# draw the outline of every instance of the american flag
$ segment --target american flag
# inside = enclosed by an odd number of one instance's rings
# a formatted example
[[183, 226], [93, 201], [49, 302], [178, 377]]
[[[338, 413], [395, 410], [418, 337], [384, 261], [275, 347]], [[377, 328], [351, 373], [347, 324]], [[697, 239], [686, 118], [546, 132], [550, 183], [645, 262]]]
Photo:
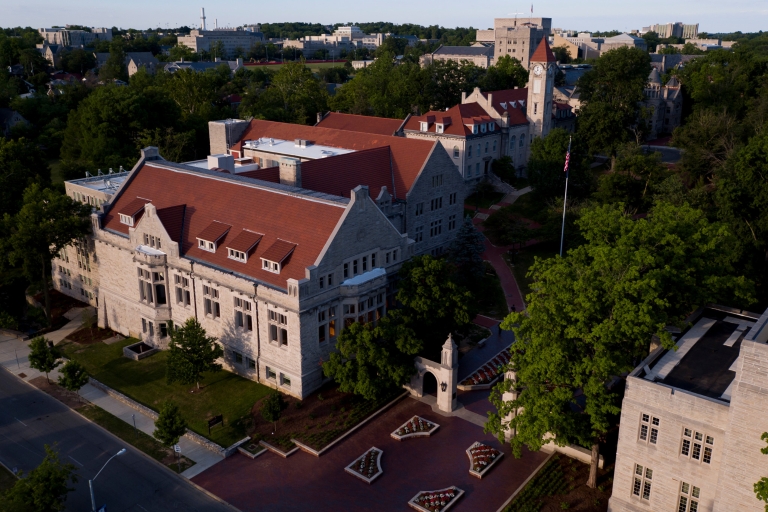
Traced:
[[564, 172], [568, 173], [567, 172], [569, 167], [570, 153], [570, 147], [567, 152], [565, 161]]

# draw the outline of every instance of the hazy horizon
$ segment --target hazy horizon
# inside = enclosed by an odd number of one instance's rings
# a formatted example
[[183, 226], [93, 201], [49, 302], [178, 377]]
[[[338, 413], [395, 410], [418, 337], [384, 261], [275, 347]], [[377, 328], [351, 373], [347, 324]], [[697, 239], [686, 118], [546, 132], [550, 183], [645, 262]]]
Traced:
[[[515, 5], [495, 0], [473, 7], [471, 13], [467, 13], [466, 3], [455, 0], [445, 0], [437, 10], [434, 3], [391, 0], [385, 4], [374, 4], [351, 7], [344, 3], [330, 5], [308, 0], [296, 0], [260, 7], [251, 14], [252, 3], [235, 0], [222, 9], [221, 4], [211, 4], [206, 7], [207, 27], [213, 27], [215, 20], [222, 27], [256, 23], [299, 22], [330, 24], [338, 23], [387, 21], [398, 24], [406, 23], [452, 27], [490, 28], [495, 17], [513, 17], [516, 11], [522, 17], [530, 15], [531, 4], [519, 2]], [[674, 3], [652, 0], [627, 6], [611, 0], [596, 0], [586, 3], [567, 2], [562, 0], [533, 3], [534, 16], [552, 18], [553, 27], [576, 30], [604, 31], [611, 30], [630, 31], [654, 24], [671, 22], [698, 23], [700, 32], [755, 32], [768, 28], [768, 4], [763, 0], [740, 0], [737, 7], [725, 7], [722, 2], [711, 0], [680, 0]], [[8, 28], [17, 26], [38, 28], [69, 24], [92, 26], [142, 29], [187, 26], [194, 28], [200, 25], [200, 5], [194, 6], [180, 0], [168, 0], [162, 3], [139, 0], [120, 2], [116, 0], [74, 0], [64, 3], [47, 0], [28, 0], [22, 4], [2, 6], [2, 26]]]

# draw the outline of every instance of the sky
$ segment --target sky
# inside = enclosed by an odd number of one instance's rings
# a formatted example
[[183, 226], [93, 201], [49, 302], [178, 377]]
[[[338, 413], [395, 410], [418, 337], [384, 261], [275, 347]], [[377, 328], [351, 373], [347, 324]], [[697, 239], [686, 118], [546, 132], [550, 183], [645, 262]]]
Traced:
[[[196, 28], [200, 22], [200, 8], [205, 7], [209, 27], [217, 19], [220, 27], [259, 23], [292, 21], [332, 23], [387, 21], [398, 23], [485, 28], [491, 27], [494, 17], [510, 17], [519, 12], [521, 16], [529, 15], [531, 8], [529, 0], [519, 1], [486, 0], [477, 4], [463, 0], [443, 0], [439, 2], [422, 0], [348, 1], [292, 0], [272, 1], [234, 0], [197, 5], [185, 0], [20, 0], [0, 0], [0, 27], [31, 26], [36, 28], [70, 24], [141, 29], [185, 25]], [[720, 0], [650, 0], [638, 1], [616, 0], [547, 0], [533, 3], [534, 17], [551, 17], [553, 28], [595, 31], [615, 30], [628, 31], [653, 24], [670, 22], [699, 23], [699, 30], [705, 32], [752, 32], [768, 29], [768, 0], [734, 0], [727, 2]]]

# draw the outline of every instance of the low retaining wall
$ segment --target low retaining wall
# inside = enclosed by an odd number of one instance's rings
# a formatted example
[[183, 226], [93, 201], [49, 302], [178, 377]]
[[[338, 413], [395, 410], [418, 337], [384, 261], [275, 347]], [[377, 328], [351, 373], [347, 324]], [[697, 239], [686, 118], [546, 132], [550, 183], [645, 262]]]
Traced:
[[159, 352], [159, 348], [151, 348], [143, 352], [137, 352], [131, 349], [142, 344], [147, 345], [142, 341], [123, 347], [123, 355], [128, 358], [133, 360], [138, 361], [156, 353]]
[[[548, 453], [560, 453], [574, 459], [587, 464], [591, 464], [591, 451], [575, 445], [558, 446], [551, 442], [541, 447], [541, 451]], [[598, 467], [603, 470], [604, 464], [604, 457], [600, 454], [598, 461]]]
[[[158, 413], [100, 382], [91, 377], [89, 380], [94, 387], [103, 391], [113, 398], [149, 417], [155, 420], [158, 418]], [[225, 448], [210, 440], [188, 429], [184, 437], [225, 458], [230, 456], [236, 452], [238, 447], [250, 439], [246, 437], [229, 447]]]

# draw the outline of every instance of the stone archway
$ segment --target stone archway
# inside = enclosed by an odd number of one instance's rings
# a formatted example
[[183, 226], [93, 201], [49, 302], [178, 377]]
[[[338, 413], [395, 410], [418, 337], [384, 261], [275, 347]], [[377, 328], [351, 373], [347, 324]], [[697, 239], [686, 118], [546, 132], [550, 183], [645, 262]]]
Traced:
[[428, 395], [437, 396], [438, 386], [437, 376], [431, 371], [427, 370], [424, 374], [422, 378], [422, 395]]
[[427, 378], [428, 384], [433, 377], [436, 382], [436, 404], [439, 410], [445, 412], [451, 412], [457, 408], [457, 401], [456, 396], [458, 372], [458, 352], [457, 347], [450, 334], [443, 346], [440, 363], [421, 357], [416, 357], [414, 363], [417, 370], [409, 385], [405, 386], [413, 396], [420, 398], [429, 393], [429, 387], [425, 390], [425, 377], [430, 374]]

